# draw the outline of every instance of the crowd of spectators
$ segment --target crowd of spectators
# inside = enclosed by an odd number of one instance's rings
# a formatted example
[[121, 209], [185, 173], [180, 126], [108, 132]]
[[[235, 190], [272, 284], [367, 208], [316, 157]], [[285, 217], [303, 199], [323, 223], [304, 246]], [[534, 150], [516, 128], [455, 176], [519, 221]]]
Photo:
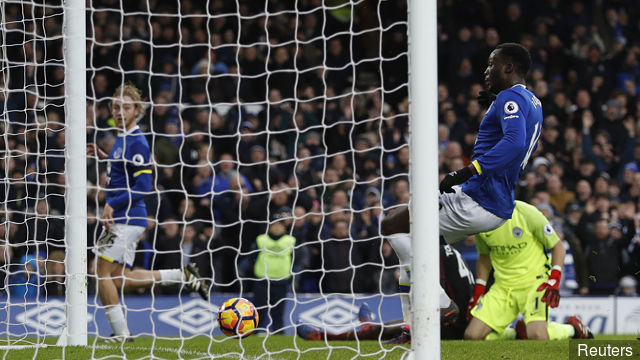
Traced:
[[[640, 25], [635, 21], [640, 11], [633, 1], [550, 1], [525, 1], [467, 2], [447, 1], [439, 2], [439, 117], [440, 171], [445, 172], [458, 169], [471, 158], [476, 132], [484, 112], [474, 98], [481, 88], [487, 57], [497, 44], [504, 42], [518, 42], [528, 48], [532, 57], [532, 68], [527, 79], [528, 86], [543, 103], [544, 123], [538, 145], [516, 189], [516, 198], [536, 205], [551, 222], [570, 253], [564, 289], [567, 293], [592, 294], [610, 294], [620, 291], [619, 280], [625, 276], [640, 278], [640, 187], [640, 143], [636, 140], [640, 126]], [[458, 245], [470, 263], [474, 264], [473, 238]]]
[[[309, 0], [287, 1], [180, 1], [178, 6], [159, 1], [122, 3], [116, 0], [92, 0], [87, 19], [87, 139], [108, 152], [116, 137], [108, 99], [122, 82], [133, 82], [144, 93], [146, 112], [138, 123], [152, 147], [154, 166], [153, 192], [147, 197], [150, 224], [138, 248], [135, 266], [151, 269], [172, 268], [193, 260], [218, 291], [247, 291], [257, 253], [255, 238], [266, 231], [270, 213], [286, 205], [294, 210], [289, 232], [297, 238], [293, 267], [297, 292], [397, 292], [397, 258], [378, 230], [383, 211], [409, 201], [407, 1], [358, 2]], [[542, 102], [545, 119], [538, 146], [516, 190], [517, 198], [535, 204], [552, 222], [571, 253], [573, 277], [565, 285], [566, 291], [582, 294], [611, 294], [623, 276], [629, 281], [640, 278], [640, 207], [640, 146], [635, 139], [640, 126], [640, 29], [634, 1], [470, 1], [444, 0], [438, 2], [438, 86], [440, 174], [467, 165], [484, 111], [475, 99], [480, 90], [487, 58], [497, 43], [516, 41], [529, 48], [534, 62], [527, 83]], [[61, 8], [49, 1], [46, 5], [4, 4], [6, 59], [0, 79], [0, 102], [3, 107], [0, 172], [2, 261], [7, 284], [28, 284], [34, 278], [50, 283], [40, 294], [63, 294], [59, 252], [64, 249], [64, 74]], [[106, 162], [88, 158], [89, 189], [88, 247], [100, 233], [99, 215], [105, 202]], [[457, 245], [473, 269], [475, 249], [472, 237]]]

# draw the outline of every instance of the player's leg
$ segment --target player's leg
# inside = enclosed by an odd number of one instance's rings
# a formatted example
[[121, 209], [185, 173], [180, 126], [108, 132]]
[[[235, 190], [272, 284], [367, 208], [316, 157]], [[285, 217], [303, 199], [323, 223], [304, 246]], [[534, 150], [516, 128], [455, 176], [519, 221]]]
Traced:
[[453, 244], [466, 238], [471, 235], [493, 230], [504, 224], [507, 221], [489, 212], [462, 191], [459, 186], [454, 186], [455, 193], [444, 193], [439, 196], [440, 207], [439, 210], [439, 233], [448, 244]]
[[550, 340], [561, 340], [573, 338], [576, 333], [575, 327], [570, 324], [561, 324], [556, 322], [550, 321], [547, 325], [548, 336]]
[[475, 317], [473, 317], [471, 321], [467, 327], [464, 334], [464, 340], [482, 340], [493, 331], [492, 328], [483, 321]]
[[[197, 291], [203, 299], [208, 300], [209, 296], [209, 286], [200, 276], [197, 269], [194, 264], [188, 264], [182, 269], [173, 269], [151, 270], [140, 269], [132, 270], [126, 267], [118, 272], [112, 274], [117, 287], [127, 290], [132, 290], [142, 288], [149, 288], [156, 284], [163, 286], [169, 286], [186, 282], [188, 288], [192, 291]], [[145, 228], [140, 226], [133, 226], [122, 224], [114, 224], [112, 231], [117, 235], [118, 239], [112, 248], [114, 252], [124, 248], [121, 255], [115, 252], [112, 254], [119, 263], [126, 264], [131, 267], [135, 257], [135, 251], [138, 240], [145, 230]], [[113, 251], [110, 249], [104, 251], [108, 252]]]
[[[589, 328], [584, 325], [578, 318], [573, 316], [568, 319], [567, 324], [562, 324], [552, 321], [547, 322], [546, 327], [547, 325], [548, 339], [551, 340], [561, 340], [573, 338], [593, 338]], [[516, 330], [519, 339], [529, 339], [529, 329], [522, 319], [516, 323]], [[573, 320], [574, 317], [577, 321]]]
[[409, 210], [408, 206], [399, 207], [392, 210], [385, 216], [381, 224], [381, 229], [382, 235], [387, 236], [395, 234], [406, 234], [410, 232], [410, 217]]
[[116, 279], [118, 287], [122, 287], [126, 290], [132, 290], [142, 288], [149, 288], [156, 284], [163, 286], [169, 286], [186, 282], [192, 291], [197, 291], [205, 300], [208, 299], [208, 285], [205, 281], [201, 279], [193, 264], [189, 264], [183, 269], [172, 269], [150, 270], [141, 269], [131, 270], [127, 268], [124, 271], [124, 277]]
[[114, 337], [110, 338], [115, 341], [124, 341], [130, 334], [119, 298], [119, 285], [121, 280], [117, 278], [119, 274], [120, 278], [123, 273], [123, 257], [126, 247], [126, 240], [123, 236], [121, 224], [113, 224], [110, 230], [104, 229], [97, 241], [94, 252], [98, 255], [96, 265], [97, 288], [98, 296], [104, 307], [107, 319], [112, 328]]
[[546, 321], [531, 321], [526, 324], [527, 336], [528, 339], [537, 340], [549, 340], [550, 336], [548, 330], [548, 325]]
[[296, 331], [297, 335], [304, 339], [309, 340], [322, 341], [326, 339], [329, 340], [379, 340], [377, 339], [385, 340], [392, 339], [398, 336], [402, 333], [403, 323], [403, 319], [398, 319], [392, 321], [386, 322], [382, 325], [378, 324], [373, 324], [364, 329], [356, 330], [355, 328], [341, 333], [335, 334], [325, 332], [325, 330], [315, 326], [306, 324], [301, 324], [296, 327]]
[[114, 340], [118, 341], [122, 341], [127, 338], [130, 334], [126, 321], [122, 307], [120, 304], [118, 288], [113, 280], [112, 274], [118, 271], [122, 272], [122, 265], [112, 262], [100, 257], [97, 261], [97, 270], [96, 268], [98, 295], [104, 307], [107, 319], [113, 331]]
[[399, 283], [399, 290], [401, 294], [401, 303], [403, 316], [405, 323], [409, 324], [411, 320], [411, 316], [410, 299], [408, 295], [410, 292], [410, 286], [411, 280], [410, 276], [411, 254], [411, 239], [409, 234], [395, 234], [388, 236], [388, 240], [398, 257], [400, 265], [400, 272], [398, 281]]
[[511, 290], [503, 288], [498, 284], [494, 284], [487, 293], [482, 296], [475, 307], [471, 311], [472, 318], [464, 333], [464, 339], [469, 340], [487, 340], [508, 339], [515, 338], [515, 331], [507, 329], [508, 325], [517, 317], [518, 311], [517, 304], [512, 297]]
[[[582, 323], [576, 316], [569, 317], [566, 324], [562, 324], [554, 322], [548, 322], [548, 308], [546, 304], [541, 301], [544, 291], [536, 291], [541, 282], [537, 281], [529, 290], [524, 301], [524, 309], [523, 307], [524, 320], [518, 322], [516, 327], [521, 338], [540, 340], [559, 340], [571, 338], [592, 338], [593, 336], [589, 328]], [[526, 337], [522, 332], [522, 323], [526, 324]]]
[[541, 301], [545, 291], [537, 291], [538, 286], [543, 282], [539, 280], [531, 284], [533, 285], [525, 290], [519, 291], [516, 295], [521, 311], [524, 317], [523, 320], [526, 326], [526, 336], [528, 339], [541, 340], [547, 340], [550, 338], [548, 330], [548, 309], [547, 304]]
[[[409, 234], [402, 233], [388, 236], [388, 240], [398, 257], [401, 266], [399, 278], [399, 289], [401, 293], [409, 294], [411, 280], [410, 275], [411, 253], [411, 239]], [[459, 311], [456, 305], [451, 300], [442, 287], [439, 288], [439, 300], [441, 311], [441, 321], [445, 323], [450, 323], [455, 321], [458, 315]], [[410, 304], [409, 296], [401, 295], [401, 301], [403, 316], [406, 323], [410, 324], [411, 319]]]
[[[483, 208], [476, 202], [463, 192], [459, 186], [454, 186], [455, 193], [444, 193], [439, 196], [439, 233], [443, 241], [449, 244], [453, 244], [470, 236], [478, 233], [495, 229], [502, 225], [506, 220], [499, 217], [489, 212]], [[442, 315], [447, 313], [441, 309], [441, 321], [455, 322], [456, 312], [453, 308], [455, 304], [451, 301], [445, 292], [441, 288], [440, 301], [440, 307], [453, 314], [447, 318]]]

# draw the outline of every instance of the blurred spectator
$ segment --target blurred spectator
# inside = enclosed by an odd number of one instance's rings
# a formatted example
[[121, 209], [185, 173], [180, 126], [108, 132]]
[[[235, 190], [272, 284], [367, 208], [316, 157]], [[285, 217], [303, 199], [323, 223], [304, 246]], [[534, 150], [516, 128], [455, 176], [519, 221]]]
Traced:
[[589, 270], [588, 277], [590, 281], [589, 292], [591, 294], [609, 295], [613, 293], [618, 283], [618, 275], [620, 270], [621, 264], [620, 245], [617, 239], [611, 235], [611, 230], [619, 231], [620, 223], [611, 223], [610, 225], [606, 219], [600, 218], [595, 223], [593, 238], [589, 242], [586, 249]]
[[12, 274], [9, 280], [9, 296], [20, 298], [34, 298], [45, 294], [41, 290], [40, 285], [42, 285], [43, 277], [45, 271], [44, 258], [41, 254], [26, 254], [19, 259], [17, 271]]
[[45, 283], [47, 296], [65, 296], [65, 253], [60, 250], [56, 250], [51, 252], [46, 260], [46, 272]]
[[354, 270], [352, 266], [352, 258], [357, 255], [352, 249], [353, 245], [349, 238], [349, 225], [347, 221], [343, 219], [339, 219], [332, 224], [332, 230], [330, 236], [322, 240], [322, 246], [321, 253], [324, 273], [321, 279], [320, 289], [322, 293], [351, 293], [354, 285], [352, 281], [354, 274]]
[[559, 215], [564, 215], [566, 206], [568, 203], [574, 200], [575, 196], [573, 192], [569, 191], [563, 186], [562, 181], [557, 175], [550, 175], [547, 179], [547, 185], [546, 189], [550, 196], [550, 201], [551, 205], [555, 208]]
[[616, 290], [616, 295], [620, 296], [629, 297], [638, 297], [637, 286], [637, 281], [633, 276], [626, 275], [620, 279], [619, 286]]

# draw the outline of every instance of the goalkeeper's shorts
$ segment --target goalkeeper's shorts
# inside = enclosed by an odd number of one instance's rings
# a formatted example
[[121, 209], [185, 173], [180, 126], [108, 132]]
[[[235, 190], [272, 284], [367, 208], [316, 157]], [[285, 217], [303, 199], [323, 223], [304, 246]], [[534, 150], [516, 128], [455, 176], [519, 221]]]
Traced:
[[439, 196], [439, 232], [448, 244], [452, 244], [462, 240], [472, 235], [493, 230], [503, 225], [507, 221], [501, 218], [485, 209], [469, 196], [461, 191], [461, 186], [454, 186], [455, 193], [444, 193]]
[[123, 264], [132, 267], [134, 261], [138, 238], [145, 232], [145, 227], [123, 224], [112, 224], [109, 230], [104, 228], [94, 247], [94, 253], [98, 256], [110, 262]]
[[518, 313], [522, 313], [526, 324], [532, 321], [548, 321], [548, 307], [541, 299], [545, 291], [536, 291], [540, 284], [547, 279], [542, 279], [539, 281], [533, 282], [531, 286], [520, 288], [510, 288], [504, 287], [497, 283], [493, 284], [489, 291], [481, 297], [477, 304], [471, 311], [471, 315], [482, 321], [497, 333], [501, 333], [517, 318]]

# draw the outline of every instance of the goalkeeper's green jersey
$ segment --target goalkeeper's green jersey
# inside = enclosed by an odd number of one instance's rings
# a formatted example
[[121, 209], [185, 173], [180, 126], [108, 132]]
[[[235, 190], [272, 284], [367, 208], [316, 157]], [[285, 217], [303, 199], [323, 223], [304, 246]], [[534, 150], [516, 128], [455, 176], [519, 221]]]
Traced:
[[551, 248], [558, 242], [559, 238], [546, 218], [538, 209], [531, 205], [521, 201], [516, 201], [512, 218], [499, 228], [489, 232], [481, 233], [476, 235], [476, 246], [479, 254], [489, 254], [494, 272], [495, 282], [507, 287], [517, 288], [529, 286], [538, 280], [546, 277], [550, 268], [549, 261], [546, 250]]

